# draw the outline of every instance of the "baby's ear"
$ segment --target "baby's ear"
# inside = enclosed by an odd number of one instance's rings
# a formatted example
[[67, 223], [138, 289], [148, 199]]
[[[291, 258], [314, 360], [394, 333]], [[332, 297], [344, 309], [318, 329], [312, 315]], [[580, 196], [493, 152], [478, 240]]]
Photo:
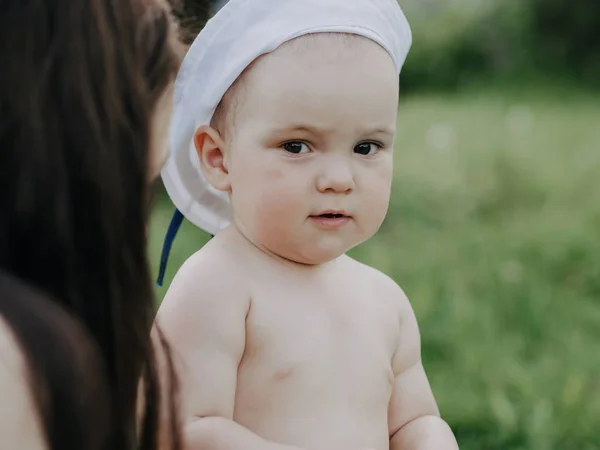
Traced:
[[223, 191], [229, 191], [231, 187], [225, 155], [225, 143], [220, 134], [217, 130], [209, 126], [201, 126], [196, 131], [194, 138], [194, 142], [202, 171], [205, 177], [212, 186], [217, 189]]

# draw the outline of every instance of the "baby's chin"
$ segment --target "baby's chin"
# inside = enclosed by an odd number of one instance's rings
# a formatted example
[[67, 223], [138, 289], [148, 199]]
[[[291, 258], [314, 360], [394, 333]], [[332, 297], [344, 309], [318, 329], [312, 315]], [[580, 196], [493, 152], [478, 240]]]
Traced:
[[355, 246], [342, 243], [335, 244], [333, 243], [322, 244], [324, 243], [307, 242], [300, 247], [285, 245], [287, 246], [266, 246], [272, 254], [277, 255], [278, 257], [291, 262], [306, 266], [317, 266], [326, 264], [335, 260]]
[[288, 233], [286, 229], [281, 228], [274, 230], [260, 227], [246, 228], [236, 220], [236, 228], [254, 247], [269, 255], [281, 260], [305, 266], [316, 266], [326, 264], [335, 260], [370, 237], [351, 234], [334, 233], [330, 234], [307, 235], [303, 233]]

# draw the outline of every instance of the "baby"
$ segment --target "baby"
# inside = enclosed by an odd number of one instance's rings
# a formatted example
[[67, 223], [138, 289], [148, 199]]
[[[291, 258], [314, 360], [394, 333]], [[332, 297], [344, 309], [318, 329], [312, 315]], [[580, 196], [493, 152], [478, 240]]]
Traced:
[[162, 173], [170, 196], [186, 217], [216, 236], [185, 263], [176, 276], [159, 310], [157, 322], [172, 348], [179, 373], [186, 449], [267, 450], [458, 449], [456, 439], [440, 415], [421, 362], [419, 331], [411, 305], [401, 289], [389, 277], [344, 255], [348, 250], [374, 236], [386, 216], [393, 174], [393, 156], [397, 117], [398, 75], [411, 42], [409, 30], [396, 0], [231, 0], [209, 23], [190, 50], [180, 76], [172, 133], [172, 157]]

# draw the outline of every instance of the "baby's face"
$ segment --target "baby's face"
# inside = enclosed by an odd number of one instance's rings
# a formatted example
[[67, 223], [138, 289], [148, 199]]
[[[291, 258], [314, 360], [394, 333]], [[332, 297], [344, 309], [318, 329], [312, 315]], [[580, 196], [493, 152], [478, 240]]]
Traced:
[[346, 43], [331, 35], [316, 35], [290, 42], [273, 53], [258, 60], [245, 77], [243, 90], [227, 142], [226, 160], [228, 167], [235, 224], [255, 245], [287, 259], [306, 264], [317, 264], [329, 261], [369, 238], [378, 230], [387, 212], [393, 173], [393, 153], [397, 116], [398, 79], [391, 57], [377, 44], [364, 38], [353, 37]]

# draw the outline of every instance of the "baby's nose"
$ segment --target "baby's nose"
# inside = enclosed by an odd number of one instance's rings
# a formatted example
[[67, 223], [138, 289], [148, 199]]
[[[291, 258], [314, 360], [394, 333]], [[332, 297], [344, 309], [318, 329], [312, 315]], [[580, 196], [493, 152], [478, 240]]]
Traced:
[[317, 189], [321, 192], [347, 193], [352, 191], [355, 187], [355, 181], [353, 172], [350, 163], [340, 158], [336, 158], [327, 162], [317, 180]]

